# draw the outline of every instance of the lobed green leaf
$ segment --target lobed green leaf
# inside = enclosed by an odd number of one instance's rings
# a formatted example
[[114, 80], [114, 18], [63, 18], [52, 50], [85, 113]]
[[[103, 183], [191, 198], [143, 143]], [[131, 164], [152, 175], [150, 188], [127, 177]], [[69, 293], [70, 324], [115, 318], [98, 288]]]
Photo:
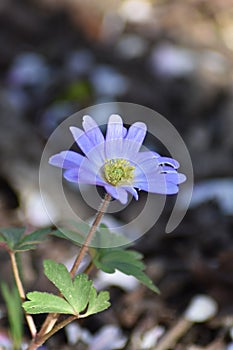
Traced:
[[112, 232], [111, 232], [107, 226], [103, 224], [101, 224], [99, 228], [96, 232], [92, 240], [91, 245], [94, 247], [101, 247], [101, 249], [112, 247], [122, 247], [127, 248], [125, 247], [130, 245], [129, 239], [124, 236], [123, 235]]
[[64, 297], [69, 297], [69, 294], [73, 287], [73, 284], [69, 273], [66, 267], [62, 264], [57, 263], [51, 260], [45, 260], [43, 264], [44, 264], [44, 272], [47, 277], [59, 290]]
[[44, 268], [45, 274], [48, 278], [59, 290], [64, 297], [70, 304], [77, 313], [79, 313], [85, 309], [87, 305], [89, 298], [90, 291], [92, 287], [92, 281], [88, 280], [88, 276], [84, 274], [78, 274], [75, 278], [73, 282], [68, 271], [63, 264], [59, 264], [51, 260], [45, 260], [44, 263]]
[[[105, 224], [101, 224], [98, 229], [95, 233], [93, 237], [90, 245], [94, 247], [100, 247], [104, 248], [124, 246], [131, 245], [128, 239], [122, 235], [111, 232]], [[65, 239], [69, 238], [73, 243], [83, 244], [88, 233], [90, 229], [90, 225], [84, 222], [76, 222], [72, 220], [69, 220], [68, 225], [72, 228], [63, 228], [60, 230], [54, 230], [51, 234], [56, 236], [60, 238], [65, 238]]]
[[17, 252], [35, 249], [37, 244], [41, 243], [44, 239], [46, 239], [49, 233], [51, 233], [51, 228], [45, 228], [37, 230], [29, 234], [23, 234], [25, 233], [25, 229], [24, 227], [20, 228], [11, 227], [9, 228], [1, 228], [0, 231], [0, 242], [6, 243], [6, 246], [12, 251]]
[[101, 291], [98, 295], [97, 293], [94, 287], [93, 289], [92, 287], [91, 292], [89, 297], [89, 301], [87, 311], [82, 316], [82, 313], [79, 317], [81, 318], [86, 317], [90, 315], [95, 314], [99, 312], [103, 311], [108, 308], [111, 305], [109, 301], [109, 292], [105, 291]]
[[101, 292], [97, 294], [92, 282], [86, 274], [79, 274], [72, 280], [68, 271], [64, 265], [55, 262], [51, 260], [46, 260], [44, 263], [45, 274], [48, 278], [59, 290], [62, 295], [62, 297], [47, 293], [39, 292], [32, 292], [27, 294], [28, 301], [24, 302], [23, 306], [26, 312], [34, 314], [56, 312], [54, 313], [71, 314], [80, 317], [85, 317], [104, 310], [110, 306], [108, 292]]
[[2, 237], [1, 240], [3, 243], [4, 239], [7, 244], [8, 248], [12, 249], [10, 250], [14, 250], [14, 249], [20, 241], [25, 231], [25, 228], [23, 227], [18, 228], [14, 227], [9, 227], [11, 228], [0, 228], [0, 236]]
[[73, 295], [74, 297], [72, 301], [72, 304], [78, 312], [82, 312], [87, 306], [90, 297], [91, 291], [95, 290], [95, 289], [92, 284], [94, 283], [90, 280], [88, 280], [88, 275], [84, 274], [80, 274], [75, 277], [74, 282]]
[[44, 292], [40, 292], [34, 291], [36, 292], [31, 292], [27, 293], [27, 297], [30, 301], [25, 301], [22, 305], [25, 311], [26, 312], [30, 314], [52, 313], [71, 314], [76, 314], [74, 310], [70, 304], [67, 301], [60, 297], [49, 293]]
[[47, 235], [51, 232], [51, 228], [49, 227], [50, 228], [45, 228], [37, 230], [31, 233], [26, 235], [21, 239], [20, 244], [37, 244], [41, 242], [42, 241], [47, 238]]
[[115, 249], [97, 249], [96, 252], [97, 252], [93, 259], [93, 261], [96, 267], [107, 273], [113, 273], [118, 270], [127, 275], [132, 275], [142, 283], [155, 292], [159, 293], [159, 289], [155, 286], [152, 280], [143, 272], [145, 268], [144, 263], [140, 260], [144, 257], [139, 253], [133, 250], [127, 250], [120, 248]]

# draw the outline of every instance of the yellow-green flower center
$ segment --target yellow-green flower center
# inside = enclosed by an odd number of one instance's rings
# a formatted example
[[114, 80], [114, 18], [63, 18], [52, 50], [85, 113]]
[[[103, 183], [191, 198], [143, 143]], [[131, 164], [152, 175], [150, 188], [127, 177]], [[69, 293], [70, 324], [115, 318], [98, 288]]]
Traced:
[[130, 162], [124, 159], [113, 159], [111, 160], [107, 160], [104, 166], [104, 174], [107, 182], [114, 186], [130, 183], [134, 176], [134, 173], [135, 167], [130, 164]]

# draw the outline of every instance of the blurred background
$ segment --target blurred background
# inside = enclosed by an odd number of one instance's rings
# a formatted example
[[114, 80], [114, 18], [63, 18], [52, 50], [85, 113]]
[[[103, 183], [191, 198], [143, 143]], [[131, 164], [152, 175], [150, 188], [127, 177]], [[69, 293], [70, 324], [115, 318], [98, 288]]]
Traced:
[[[114, 328], [109, 334], [110, 344], [97, 348], [101, 350], [113, 349], [111, 340], [113, 332], [119, 339], [126, 339], [115, 348], [133, 350], [152, 348], [142, 344], [146, 332], [162, 326], [165, 332], [179, 317], [195, 294], [203, 293], [215, 298], [220, 308], [213, 322], [195, 328], [184, 337], [176, 349], [210, 349], [208, 345], [221, 340], [221, 344], [213, 350], [230, 349], [233, 320], [233, 232], [233, 48], [233, 0], [91, 0], [0, 0], [0, 223], [1, 227], [13, 225], [25, 225], [29, 227], [47, 226], [49, 222], [41, 203], [38, 182], [38, 172], [41, 154], [49, 136], [61, 122], [74, 112], [98, 103], [116, 101], [136, 103], [155, 110], [163, 115], [174, 125], [186, 143], [193, 162], [195, 181], [193, 197], [189, 210], [180, 226], [171, 235], [165, 235], [164, 229], [170, 210], [169, 203], [159, 223], [135, 245], [142, 252], [148, 265], [148, 274], [159, 286], [162, 293], [157, 297], [143, 287], [127, 287], [128, 282], [122, 287], [116, 282], [109, 282], [113, 306], [110, 311], [83, 322], [82, 326], [97, 337], [106, 325], [111, 324]], [[54, 240], [41, 244], [39, 251], [27, 254], [23, 259], [26, 268], [25, 281], [28, 290], [35, 288], [43, 290], [46, 286], [41, 267], [43, 258], [67, 259], [75, 253], [75, 248], [60, 240]], [[96, 349], [82, 341], [71, 343], [69, 335], [63, 332], [48, 344], [49, 348], [74, 349]], [[10, 279], [10, 267], [7, 255], [0, 251], [0, 279]], [[7, 324], [4, 307], [1, 302], [2, 318], [2, 327]], [[116, 219], [126, 220], [125, 212]], [[55, 202], [51, 199], [53, 210], [58, 210]]]

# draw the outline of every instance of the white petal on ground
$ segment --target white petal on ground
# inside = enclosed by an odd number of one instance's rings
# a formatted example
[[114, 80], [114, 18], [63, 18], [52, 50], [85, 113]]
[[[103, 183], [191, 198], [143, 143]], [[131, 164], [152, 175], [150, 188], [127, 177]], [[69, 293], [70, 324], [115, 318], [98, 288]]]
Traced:
[[194, 207], [202, 203], [204, 203], [210, 200], [216, 200], [218, 204], [222, 210], [226, 215], [233, 215], [233, 178], [226, 178], [224, 179], [215, 179], [207, 180], [197, 183], [194, 188], [193, 194], [190, 206]]
[[105, 65], [100, 65], [92, 71], [90, 78], [92, 84], [97, 94], [103, 96], [108, 96], [110, 97], [118, 95], [123, 95], [128, 89], [129, 84], [128, 79], [115, 69], [113, 67]]
[[126, 59], [133, 59], [142, 56], [147, 51], [148, 47], [149, 46], [147, 41], [143, 38], [138, 35], [134, 34], [126, 34], [128, 35], [123, 35], [119, 40], [116, 47], [117, 53], [122, 57]]
[[88, 348], [88, 350], [108, 350], [121, 349], [125, 346], [127, 339], [122, 333], [121, 329], [115, 325], [108, 325], [103, 327], [102, 327], [98, 333], [94, 335], [94, 336], [91, 343]]
[[77, 323], [71, 323], [65, 327], [65, 331], [67, 336], [67, 339], [70, 346], [74, 345], [78, 343], [78, 341], [82, 341], [83, 343], [87, 344], [91, 343], [92, 339], [92, 335], [91, 334], [87, 329], [81, 328], [79, 324]]
[[5, 333], [1, 332], [0, 333], [0, 349], [11, 350], [12, 348], [12, 343], [10, 339]]
[[232, 340], [233, 340], [233, 326], [232, 326], [229, 331], [229, 334]]
[[[54, 201], [50, 198], [45, 196], [44, 199], [46, 202], [46, 209], [42, 200], [41, 195], [40, 193], [35, 191], [36, 192], [31, 192], [26, 195], [26, 199], [25, 201], [26, 205], [25, 210], [25, 215], [28, 221], [29, 222], [33, 225], [37, 227], [44, 227], [48, 225], [51, 225], [51, 220], [48, 214], [49, 212], [51, 217], [59, 218], [59, 214], [56, 207], [53, 202]], [[52, 217], [51, 215], [52, 212]]]
[[94, 64], [94, 57], [91, 51], [86, 49], [82, 49], [84, 50], [79, 50], [73, 51], [68, 53], [65, 59], [65, 69], [68, 75], [69, 73], [72, 77], [80, 75], [89, 73], [89, 71], [93, 68]]
[[132, 22], [139, 23], [147, 22], [150, 18], [153, 11], [151, 3], [148, 2], [144, 0], [128, 0], [124, 2], [123, 1], [120, 9], [120, 13], [124, 19], [125, 18], [128, 21]]
[[144, 350], [146, 349], [150, 349], [156, 346], [160, 337], [164, 334], [165, 328], [157, 325], [151, 329], [148, 330], [143, 334], [141, 342], [140, 349]]
[[99, 271], [95, 280], [94, 281], [95, 288], [98, 290], [104, 289], [110, 286], [116, 286], [122, 289], [127, 292], [133, 291], [134, 290], [138, 287], [139, 283], [137, 279], [136, 278], [132, 276], [128, 276], [120, 271], [116, 270], [116, 272], [111, 274], [106, 273], [102, 271]]
[[196, 55], [193, 51], [180, 47], [172, 45], [168, 43], [163, 43], [153, 49], [150, 59], [151, 68], [156, 74], [160, 74], [164, 76], [177, 77], [186, 75], [191, 73], [196, 70], [197, 59]]
[[196, 295], [192, 300], [184, 315], [185, 319], [186, 319], [192, 322], [204, 322], [212, 318], [217, 312], [218, 307], [216, 301], [212, 298], [210, 296], [204, 295]]

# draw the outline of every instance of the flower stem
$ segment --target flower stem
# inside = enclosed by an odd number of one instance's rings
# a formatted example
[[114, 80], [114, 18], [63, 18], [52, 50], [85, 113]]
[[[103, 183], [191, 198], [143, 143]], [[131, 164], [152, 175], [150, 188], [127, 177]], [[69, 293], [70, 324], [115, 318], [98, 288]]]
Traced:
[[106, 211], [108, 206], [111, 199], [111, 196], [108, 194], [106, 194], [104, 199], [99, 209], [95, 219], [89, 232], [75, 261], [70, 271], [70, 274], [72, 278], [73, 278], [84, 256], [88, 249], [88, 245], [90, 244], [92, 238], [98, 227], [103, 216]]
[[29, 345], [28, 350], [35, 350], [39, 347], [48, 339], [54, 334], [58, 331], [63, 328], [76, 319], [77, 319], [77, 316], [72, 315], [70, 316], [53, 327], [53, 329], [44, 335], [43, 338], [37, 340], [31, 341], [33, 342]]
[[95, 266], [93, 262], [91, 261], [89, 265], [88, 265], [84, 271], [85, 274], [89, 275]]
[[[13, 272], [15, 280], [20, 297], [22, 301], [23, 302], [24, 302], [26, 298], [24, 289], [22, 283], [19, 273], [18, 266], [16, 260], [15, 252], [11, 251], [9, 251], [11, 262]], [[30, 331], [33, 339], [36, 337], [37, 331], [37, 330], [32, 317], [31, 315], [25, 313], [25, 317]]]
[[[76, 258], [70, 271], [71, 278], [74, 278], [76, 272], [82, 260], [88, 249], [88, 247], [100, 223], [102, 218], [106, 211], [112, 197], [108, 194], [106, 194], [104, 199], [100, 206], [95, 219], [85, 240]], [[56, 313], [49, 313], [42, 326], [40, 331], [37, 335], [36, 339], [34, 339], [28, 349], [29, 350], [35, 350], [40, 346], [51, 336], [70, 322], [77, 317], [72, 316], [66, 320], [64, 325], [62, 321], [55, 326], [60, 314]]]

